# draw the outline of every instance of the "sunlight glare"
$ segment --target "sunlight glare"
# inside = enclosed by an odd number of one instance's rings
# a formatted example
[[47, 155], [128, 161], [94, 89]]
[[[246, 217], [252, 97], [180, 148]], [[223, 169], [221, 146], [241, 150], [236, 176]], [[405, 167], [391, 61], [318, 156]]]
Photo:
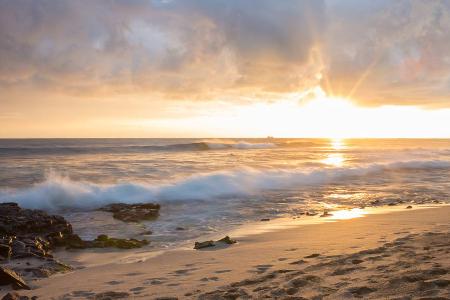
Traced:
[[340, 150], [346, 147], [345, 146], [345, 145], [343, 140], [339, 138], [335, 138], [330, 141], [331, 147], [332, 149], [336, 150]]
[[334, 219], [343, 220], [357, 218], [362, 217], [368, 213], [364, 210], [359, 208], [355, 208], [355, 209], [346, 210], [334, 211], [331, 213], [333, 214], [332, 218]]
[[324, 159], [322, 161], [324, 164], [336, 167], [340, 167], [343, 166], [345, 160], [342, 154], [340, 153], [333, 153], [331, 154], [330, 154]]

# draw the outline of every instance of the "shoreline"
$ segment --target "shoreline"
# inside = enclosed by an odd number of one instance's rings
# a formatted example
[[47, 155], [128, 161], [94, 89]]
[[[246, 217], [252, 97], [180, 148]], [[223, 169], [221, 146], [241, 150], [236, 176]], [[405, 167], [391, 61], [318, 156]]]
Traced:
[[[301, 226], [338, 222], [344, 220], [360, 218], [376, 214], [387, 214], [404, 211], [408, 203], [392, 206], [378, 206], [359, 208], [342, 209], [334, 211], [330, 211], [330, 216], [322, 217], [318, 214], [314, 216], [300, 215], [302, 216], [278, 217], [262, 221], [251, 221], [224, 231], [207, 234], [198, 239], [200, 241], [213, 240], [217, 240], [225, 236], [229, 236], [236, 239], [240, 239], [257, 235], [276, 232], [282, 230], [295, 228]], [[70, 265], [77, 265], [84, 268], [102, 265], [112, 263], [121, 263], [125, 264], [133, 262], [142, 262], [154, 258], [167, 252], [176, 251], [189, 251], [193, 250], [195, 239], [184, 242], [173, 247], [152, 249], [142, 248], [128, 250], [107, 248], [103, 249], [85, 249], [81, 250], [73, 249], [71, 250], [61, 249], [54, 251], [54, 256], [64, 262], [70, 261]], [[411, 210], [435, 208], [446, 206], [450, 207], [450, 204], [443, 203], [439, 204], [426, 204], [414, 205]], [[78, 258], [87, 258], [85, 254], [89, 254], [88, 260], [81, 262]], [[98, 258], [102, 260], [99, 265]]]
[[[97, 261], [98, 265], [83, 266], [71, 272], [60, 274], [31, 283], [36, 289], [20, 293], [31, 296], [36, 295], [43, 299], [84, 299], [96, 293], [109, 291], [126, 292], [134, 298], [150, 299], [162, 296], [178, 297], [181, 299], [198, 296], [184, 296], [191, 291], [209, 292], [222, 286], [253, 276], [261, 271], [289, 266], [290, 261], [315, 253], [323, 255], [339, 255], [351, 253], [357, 250], [374, 248], [381, 243], [415, 232], [434, 230], [440, 226], [448, 231], [450, 210], [450, 205], [434, 205], [430, 207], [416, 207], [408, 211], [403, 206], [391, 207], [382, 213], [371, 213], [362, 218], [345, 219], [334, 222], [332, 218], [318, 218], [319, 224], [305, 224], [299, 227], [298, 220], [286, 220], [271, 221], [255, 227], [271, 227], [271, 229], [255, 234], [254, 227], [251, 231], [253, 235], [241, 229], [230, 233], [230, 237], [239, 239], [237, 244], [222, 248], [208, 248], [196, 251], [191, 249], [183, 248], [164, 251], [151, 257], [139, 250], [131, 251], [132, 262], [122, 263], [103, 263], [98, 261], [101, 255], [93, 255], [84, 251], [76, 254], [78, 261]], [[117, 251], [117, 256], [126, 257], [127, 253]], [[76, 297], [74, 291], [85, 291]], [[277, 223], [278, 229], [273, 230]]]

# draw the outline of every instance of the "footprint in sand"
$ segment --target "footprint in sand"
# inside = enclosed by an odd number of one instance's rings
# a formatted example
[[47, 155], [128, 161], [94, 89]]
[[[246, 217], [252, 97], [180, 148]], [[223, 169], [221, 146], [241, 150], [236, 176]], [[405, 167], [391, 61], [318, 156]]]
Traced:
[[290, 263], [292, 265], [298, 265], [307, 263], [305, 260], [301, 259]]
[[233, 270], [227, 269], [223, 270], [218, 270], [214, 272], [217, 274], [219, 274], [231, 272]]
[[349, 267], [345, 268], [339, 268], [333, 271], [330, 275], [335, 276], [345, 275], [350, 273], [356, 270], [364, 269], [364, 267]]
[[133, 294], [140, 294], [144, 289], [145, 291], [145, 287], [137, 287], [129, 289], [129, 291], [133, 292]]
[[179, 276], [188, 275], [193, 271], [198, 270], [198, 268], [193, 268], [189, 269], [183, 269], [177, 270], [171, 273], [174, 274], [175, 276]]
[[124, 276], [135, 276], [142, 275], [145, 273], [139, 272], [132, 272], [130, 273], [124, 274]]
[[307, 256], [304, 257], [306, 258], [315, 258], [320, 256], [320, 254], [318, 253], [314, 253], [312, 254], [311, 254]]
[[273, 267], [273, 265], [267, 264], [265, 265], [259, 265], [253, 266], [257, 269], [252, 272], [255, 272], [259, 274], [266, 272], [266, 271], [272, 267]]
[[219, 279], [219, 277], [214, 276], [212, 277], [205, 277], [200, 279], [200, 281], [206, 282], [209, 281], [218, 281]]
[[113, 281], [106, 282], [106, 284], [111, 285], [117, 285], [125, 282], [123, 281], [117, 281], [113, 280]]
[[165, 283], [167, 280], [168, 279], [164, 277], [161, 277], [157, 278], [150, 278], [144, 281], [143, 283], [146, 285], [159, 285]]
[[364, 261], [360, 259], [354, 259], [351, 261], [353, 265], [354, 263], [355, 265], [363, 263]]
[[68, 296], [81, 297], [90, 297], [96, 294], [97, 293], [95, 293], [91, 291], [86, 291], [81, 290], [77, 291], [74, 291], [69, 294], [68, 295]]
[[171, 283], [166, 285], [166, 286], [172, 287], [181, 285], [178, 283]]
[[376, 289], [371, 288], [364, 286], [360, 287], [353, 287], [348, 289], [348, 290], [352, 295], [357, 297], [361, 297], [376, 291]]

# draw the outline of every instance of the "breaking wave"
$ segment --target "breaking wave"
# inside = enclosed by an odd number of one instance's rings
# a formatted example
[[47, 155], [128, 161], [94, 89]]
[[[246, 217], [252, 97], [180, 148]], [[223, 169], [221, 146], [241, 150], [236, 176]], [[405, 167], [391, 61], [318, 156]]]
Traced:
[[110, 185], [104, 185], [87, 182], [75, 181], [57, 174], [50, 174], [45, 181], [36, 184], [28, 188], [0, 191], [0, 202], [16, 201], [23, 207], [55, 211], [69, 209], [78, 209], [83, 210], [96, 208], [111, 203], [118, 202], [133, 203], [158, 201], [156, 202], [198, 200], [215, 201], [229, 197], [240, 197], [254, 195], [265, 190], [285, 189], [311, 185], [321, 185], [345, 180], [357, 177], [395, 170], [450, 169], [450, 161], [431, 160], [433, 161], [406, 161], [387, 164], [374, 164], [362, 167], [345, 167], [325, 169], [318, 169], [307, 172], [299, 170], [274, 169], [270, 170], [259, 170], [248, 168], [210, 173], [197, 175], [169, 183], [157, 185], [153, 185], [141, 183], [122, 183]]

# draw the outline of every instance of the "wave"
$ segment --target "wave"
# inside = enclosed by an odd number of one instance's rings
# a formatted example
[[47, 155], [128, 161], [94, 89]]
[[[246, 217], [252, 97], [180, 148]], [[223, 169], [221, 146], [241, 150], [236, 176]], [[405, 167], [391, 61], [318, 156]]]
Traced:
[[167, 151], [171, 152], [184, 151], [201, 151], [227, 149], [267, 149], [276, 147], [275, 143], [253, 143], [242, 141], [235, 142], [231, 141], [223, 142], [202, 142], [182, 143], [163, 145], [129, 145], [107, 146], [102, 145], [88, 146], [51, 146], [29, 147], [24, 146], [14, 147], [0, 147], [0, 156], [25, 155], [64, 155], [87, 154], [112, 153], [135, 153], [158, 152]]
[[431, 169], [450, 169], [450, 161], [407, 161], [388, 164], [375, 164], [362, 167], [345, 167], [325, 169], [318, 169], [307, 172], [296, 170], [274, 169], [264, 171], [250, 168], [196, 175], [185, 179], [166, 184], [154, 185], [139, 183], [122, 183], [111, 185], [104, 185], [87, 182], [75, 181], [57, 174], [50, 174], [45, 181], [28, 188], [0, 191], [0, 202], [17, 202], [23, 207], [53, 211], [59, 211], [69, 209], [87, 210], [97, 208], [113, 202], [135, 203], [140, 202], [157, 202], [197, 200], [214, 201], [228, 197], [250, 196], [266, 190], [299, 188], [297, 187], [328, 184], [348, 179], [392, 170]]

